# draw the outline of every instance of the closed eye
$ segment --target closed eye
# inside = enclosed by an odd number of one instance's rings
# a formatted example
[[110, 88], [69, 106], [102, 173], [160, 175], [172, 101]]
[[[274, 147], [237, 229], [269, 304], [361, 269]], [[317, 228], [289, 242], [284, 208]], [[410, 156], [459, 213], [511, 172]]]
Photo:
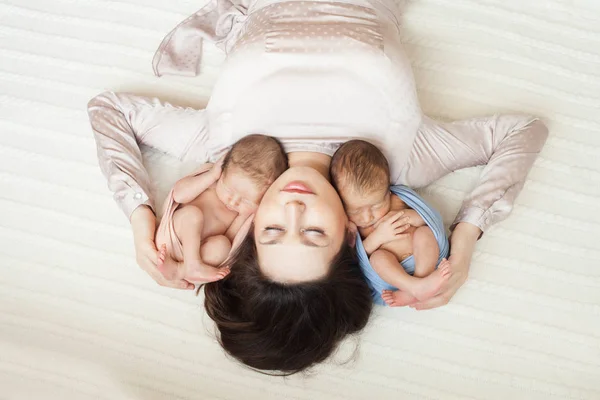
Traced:
[[266, 232], [284, 232], [285, 230], [284, 228], [275, 226], [267, 226], [269, 227], [265, 227], [264, 230]]
[[[330, 242], [322, 229], [312, 227], [301, 230], [302, 235], [300, 241], [303, 245], [311, 247], [325, 247], [329, 246]], [[274, 245], [281, 244], [286, 231], [285, 228], [278, 226], [268, 226], [263, 229], [266, 237], [259, 241], [260, 244], [267, 245]]]
[[309, 233], [324, 235], [324, 231], [320, 229], [316, 228], [308, 228], [303, 230], [304, 233]]

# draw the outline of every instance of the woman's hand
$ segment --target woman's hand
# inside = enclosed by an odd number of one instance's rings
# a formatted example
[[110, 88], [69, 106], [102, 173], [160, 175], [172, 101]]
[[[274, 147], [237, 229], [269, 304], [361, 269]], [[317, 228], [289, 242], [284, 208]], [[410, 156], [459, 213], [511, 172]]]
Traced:
[[457, 225], [451, 237], [451, 253], [448, 259], [451, 265], [452, 274], [449, 279], [438, 294], [432, 298], [423, 302], [415, 303], [409, 307], [418, 310], [426, 310], [446, 305], [458, 290], [465, 282], [467, 278], [472, 257], [476, 243], [481, 234], [481, 230], [476, 226], [465, 222]]
[[178, 280], [170, 281], [164, 278], [158, 269], [157, 264], [159, 254], [154, 241], [156, 226], [156, 218], [151, 209], [146, 206], [140, 206], [131, 214], [131, 224], [133, 230], [137, 264], [160, 285], [167, 287], [183, 289], [193, 289], [195, 285], [184, 280]]

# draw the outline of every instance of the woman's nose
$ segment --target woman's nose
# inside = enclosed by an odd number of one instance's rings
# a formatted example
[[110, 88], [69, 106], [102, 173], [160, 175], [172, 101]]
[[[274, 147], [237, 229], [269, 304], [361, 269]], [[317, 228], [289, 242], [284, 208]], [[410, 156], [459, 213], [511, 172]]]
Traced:
[[288, 225], [289, 230], [292, 232], [296, 231], [299, 226], [302, 215], [306, 208], [305, 204], [299, 201], [291, 201], [287, 203], [286, 202], [285, 207], [286, 217]]

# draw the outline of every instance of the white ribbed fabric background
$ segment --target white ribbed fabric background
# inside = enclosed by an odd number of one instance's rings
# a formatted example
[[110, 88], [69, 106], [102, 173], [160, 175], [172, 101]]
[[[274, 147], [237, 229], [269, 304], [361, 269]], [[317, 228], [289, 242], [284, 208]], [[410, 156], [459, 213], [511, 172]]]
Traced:
[[[207, 43], [201, 75], [196, 79], [154, 78], [151, 69], [152, 54], [164, 35], [178, 22], [203, 4], [197, 0], [0, 0], [0, 399], [368, 399], [600, 399], [600, 31], [600, 3], [593, 0], [412, 0], [406, 8], [404, 38], [415, 70], [424, 111], [434, 116], [454, 119], [498, 112], [523, 112], [541, 115], [552, 133], [509, 219], [488, 232], [478, 245], [468, 282], [447, 307], [426, 313], [405, 309], [378, 309], [365, 333], [359, 337], [360, 349], [351, 363], [341, 365], [357, 342], [349, 340], [336, 357], [309, 375], [283, 379], [264, 376], [243, 368], [225, 356], [217, 344], [200, 300], [191, 294], [160, 288], [136, 266], [128, 222], [116, 207], [97, 166], [94, 143], [86, 114], [86, 101], [103, 90], [130, 91], [158, 96], [186, 105], [204, 105], [224, 56]], [[450, 222], [462, 199], [477, 178], [478, 169], [453, 174], [424, 191]], [[149, 159], [161, 193], [188, 167], [156, 154]]]

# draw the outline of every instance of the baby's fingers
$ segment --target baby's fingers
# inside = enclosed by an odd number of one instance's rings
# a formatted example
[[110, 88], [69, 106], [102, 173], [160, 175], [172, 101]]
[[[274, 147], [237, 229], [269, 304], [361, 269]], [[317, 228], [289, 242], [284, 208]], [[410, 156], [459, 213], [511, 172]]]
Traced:
[[394, 214], [393, 214], [392, 218], [394, 222], [395, 222], [401, 219], [401, 218], [404, 214], [404, 211], [400, 211]]
[[393, 211], [389, 211], [381, 220], [381, 222], [386, 222], [393, 223], [399, 219], [397, 218], [400, 218], [404, 212], [405, 211], [401, 211], [394, 213]]
[[410, 228], [410, 224], [406, 224], [395, 228], [394, 231], [394, 233], [399, 234], [404, 232], [408, 229]]
[[395, 221], [392, 225], [394, 228], [398, 228], [405, 225], [409, 224], [410, 218], [408, 217], [403, 217], [405, 218], [401, 218]]

